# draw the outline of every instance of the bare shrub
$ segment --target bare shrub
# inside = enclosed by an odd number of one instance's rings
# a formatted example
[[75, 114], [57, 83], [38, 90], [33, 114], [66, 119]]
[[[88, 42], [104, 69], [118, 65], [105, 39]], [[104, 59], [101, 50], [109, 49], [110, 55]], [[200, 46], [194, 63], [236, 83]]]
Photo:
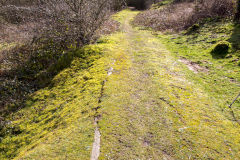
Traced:
[[222, 16], [233, 16], [234, 14], [234, 10], [233, 5], [234, 7], [233, 1], [227, 0], [217, 0], [217, 1], [215, 0], [212, 6], [211, 5], [211, 10], [213, 14], [213, 15]]
[[[31, 5], [25, 1], [24, 4], [13, 5], [8, 3], [4, 3], [4, 0], [0, 0], [0, 26], [1, 30], [0, 35], [0, 43], [6, 42], [16, 44], [15, 46], [0, 52], [0, 117], [4, 114], [10, 113], [24, 106], [22, 104], [28, 94], [31, 93], [40, 87], [45, 87], [40, 85], [38, 78], [41, 73], [47, 72], [49, 68], [58, 62], [58, 60], [65, 56], [67, 52], [81, 46], [95, 41], [99, 35], [110, 33], [118, 29], [118, 23], [108, 18], [112, 13], [112, 8], [116, 7], [118, 10], [122, 4], [122, 0], [37, 0]], [[50, 81], [56, 73], [52, 72], [47, 74]], [[12, 104], [16, 104], [13, 109], [9, 108]]]
[[158, 30], [168, 30], [177, 31], [189, 28], [189, 27], [198, 22], [202, 19], [206, 18], [227, 17], [232, 17], [232, 16], [234, 12], [234, 3], [230, 0], [202, 0], [191, 2], [193, 1], [188, 1], [182, 0], [185, 2], [179, 1], [176, 2], [178, 3], [174, 3], [162, 9], [149, 10], [144, 12], [140, 14], [136, 17], [135, 22], [137, 24], [142, 25], [153, 28], [153, 29]]
[[97, 30], [106, 20], [110, 14], [111, 8], [114, 4], [115, 6], [114, 0], [77, 0], [79, 1], [71, 0], [40, 0], [40, 4], [42, 5], [41, 9], [45, 12], [49, 14], [53, 20], [49, 28], [51, 30], [55, 30], [61, 35], [62, 35], [64, 39], [67, 35], [68, 39], [70, 37], [76, 42], [77, 46], [87, 44], [91, 42], [92, 38]]
[[200, 0], [196, 2], [195, 9], [196, 14], [200, 15], [200, 17], [204, 15], [208, 17], [215, 17], [217, 16], [222, 17], [233, 16], [234, 14], [234, 4], [232, 0]]
[[105, 35], [110, 34], [118, 30], [120, 25], [120, 23], [114, 20], [110, 19], [108, 19], [108, 20], [104, 22], [102, 26], [97, 30], [95, 36], [93, 38], [94, 41], [98, 39], [101, 35]]
[[149, 10], [142, 13], [136, 16], [135, 21], [136, 24], [142, 25], [153, 28], [153, 29], [158, 30], [180, 30], [185, 28], [189, 22], [190, 21], [192, 21], [191, 17], [194, 11], [194, 4], [192, 3], [178, 3], [180, 4], [176, 4], [172, 5], [160, 10]]
[[[0, 113], [0, 117], [4, 115], [15, 111], [24, 106], [22, 103], [28, 95], [41, 87], [45, 86], [41, 86], [48, 83], [47, 81], [39, 83], [39, 75], [41, 76], [42, 73], [46, 73], [48, 77], [44, 77], [50, 80], [57, 72], [51, 72], [47, 73], [47, 70], [52, 66], [57, 63], [60, 58], [65, 55], [63, 46], [67, 47], [66, 46], [67, 42], [62, 41], [61, 38], [57, 41], [56, 39], [48, 39], [42, 37], [41, 39], [33, 43], [27, 41], [22, 45], [18, 45], [5, 50], [0, 53]], [[118, 22], [108, 19], [110, 20], [105, 21], [103, 25], [96, 31], [96, 35], [92, 38], [95, 40], [101, 35], [105, 34], [109, 34], [117, 30], [119, 26]], [[14, 104], [13, 109], [10, 105]]]
[[49, 16], [45, 13], [41, 11], [38, 7], [34, 6], [27, 6], [27, 7], [12, 5], [2, 5], [4, 6], [0, 6], [0, 26], [1, 30], [0, 35], [0, 43], [4, 42], [13, 43], [11, 42], [18, 43], [23, 43], [27, 41], [31, 41], [31, 39], [35, 36], [33, 35], [39, 34], [40, 29], [44, 28], [47, 25], [46, 22], [49, 21]]
[[0, 7], [0, 16], [5, 19], [6, 22], [13, 24], [17, 24], [29, 22], [36, 21], [36, 19], [41, 19], [46, 18], [46, 13], [42, 12], [35, 6], [29, 6], [25, 7], [23, 6], [9, 5], [4, 5]]
[[37, 0], [0, 0], [0, 4], [3, 5], [18, 5], [16, 6], [22, 5], [20, 6], [24, 5], [25, 5], [25, 6], [34, 4], [36, 1]]
[[[79, 46], [86, 44], [91, 42], [91, 40], [95, 33], [101, 26], [109, 17], [113, 9], [121, 9], [121, 7], [125, 5], [125, 0], [58, 0], [35, 0], [31, 1], [27, 0], [0, 0], [0, 20], [0, 26], [3, 32], [0, 32], [1, 40], [5, 38], [8, 39], [8, 32], [14, 32], [14, 30], [19, 30], [19, 32], [25, 31], [27, 29], [23, 27], [29, 25], [35, 25], [29, 28], [31, 37], [40, 38], [42, 34], [57, 37], [51, 33], [58, 33], [58, 38], [69, 39], [70, 38]], [[25, 26], [21, 26], [22, 23]]]

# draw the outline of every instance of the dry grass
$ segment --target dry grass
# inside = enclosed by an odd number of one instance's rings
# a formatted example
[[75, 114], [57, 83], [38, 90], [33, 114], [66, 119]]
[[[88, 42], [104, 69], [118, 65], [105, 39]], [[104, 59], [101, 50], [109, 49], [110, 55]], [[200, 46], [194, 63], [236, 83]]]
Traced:
[[164, 31], [166, 30], [177, 31], [181, 30], [186, 29], [196, 23], [205, 18], [227, 17], [231, 17], [234, 11], [234, 5], [232, 1], [230, 0], [203, 0], [203, 4], [197, 4], [193, 2], [186, 2], [172, 3], [172, 4], [160, 9], [149, 10], [139, 14], [136, 18], [135, 21], [136, 24], [141, 25], [148, 27], [150, 27], [156, 30], [160, 30]]

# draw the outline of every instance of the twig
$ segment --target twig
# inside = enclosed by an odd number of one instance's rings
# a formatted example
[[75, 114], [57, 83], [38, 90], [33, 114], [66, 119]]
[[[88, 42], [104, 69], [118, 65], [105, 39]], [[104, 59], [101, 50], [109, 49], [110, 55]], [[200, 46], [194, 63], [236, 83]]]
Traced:
[[231, 104], [232, 105], [229, 105], [230, 110], [231, 109], [233, 104], [234, 104], [236, 100], [240, 97], [240, 92], [238, 95]]

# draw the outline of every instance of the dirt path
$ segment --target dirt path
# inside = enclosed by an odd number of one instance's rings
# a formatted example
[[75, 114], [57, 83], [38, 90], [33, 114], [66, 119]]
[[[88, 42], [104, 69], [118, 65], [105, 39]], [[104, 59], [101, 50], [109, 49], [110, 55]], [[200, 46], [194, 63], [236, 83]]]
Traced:
[[186, 78], [186, 66], [169, 53], [157, 38], [150, 33], [152, 32], [135, 29], [130, 25], [130, 21], [136, 14], [136, 12], [124, 11], [119, 14], [119, 19], [122, 24], [122, 32], [114, 35], [110, 39], [115, 43], [108, 51], [111, 55], [114, 62], [112, 75], [108, 79], [104, 87], [104, 94], [101, 101], [99, 112], [101, 116], [98, 123], [101, 136], [101, 151], [99, 159], [164, 159], [168, 160], [177, 159], [238, 159], [240, 146], [238, 142], [239, 136], [239, 126], [227, 118], [222, 114], [214, 100], [205, 93], [202, 87]]

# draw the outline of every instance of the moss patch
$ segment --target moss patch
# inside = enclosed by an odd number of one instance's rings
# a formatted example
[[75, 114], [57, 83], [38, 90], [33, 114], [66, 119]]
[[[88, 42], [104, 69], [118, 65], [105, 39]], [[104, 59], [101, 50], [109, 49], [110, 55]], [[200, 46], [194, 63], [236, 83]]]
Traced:
[[211, 52], [211, 54], [212, 54], [214, 58], [220, 57], [223, 58], [228, 54], [230, 47], [230, 43], [226, 41], [221, 41], [217, 43], [213, 48]]
[[198, 32], [196, 31], [200, 28], [199, 24], [196, 24], [192, 25], [192, 26], [188, 28], [186, 33], [189, 34], [190, 34], [194, 32]]
[[107, 47], [104, 43], [96, 45], [91, 45], [75, 51], [73, 53], [69, 53], [71, 62], [60, 59], [56, 66], [50, 69], [54, 72], [55, 70], [60, 71], [65, 63], [69, 63], [69, 67], [60, 72], [51, 82], [49, 86], [36, 92], [29, 97], [25, 104], [26, 105], [23, 109], [12, 115], [8, 118], [9, 122], [2, 130], [1, 134], [2, 136], [0, 147], [1, 155], [0, 159], [9, 159], [17, 156], [17, 159], [59, 159], [63, 158], [72, 159], [89, 159], [93, 140], [94, 132], [93, 117], [95, 113], [94, 108], [98, 107], [98, 102], [102, 86], [102, 82], [105, 80], [107, 73], [106, 69], [109, 64], [108, 54], [103, 54], [103, 48]]

